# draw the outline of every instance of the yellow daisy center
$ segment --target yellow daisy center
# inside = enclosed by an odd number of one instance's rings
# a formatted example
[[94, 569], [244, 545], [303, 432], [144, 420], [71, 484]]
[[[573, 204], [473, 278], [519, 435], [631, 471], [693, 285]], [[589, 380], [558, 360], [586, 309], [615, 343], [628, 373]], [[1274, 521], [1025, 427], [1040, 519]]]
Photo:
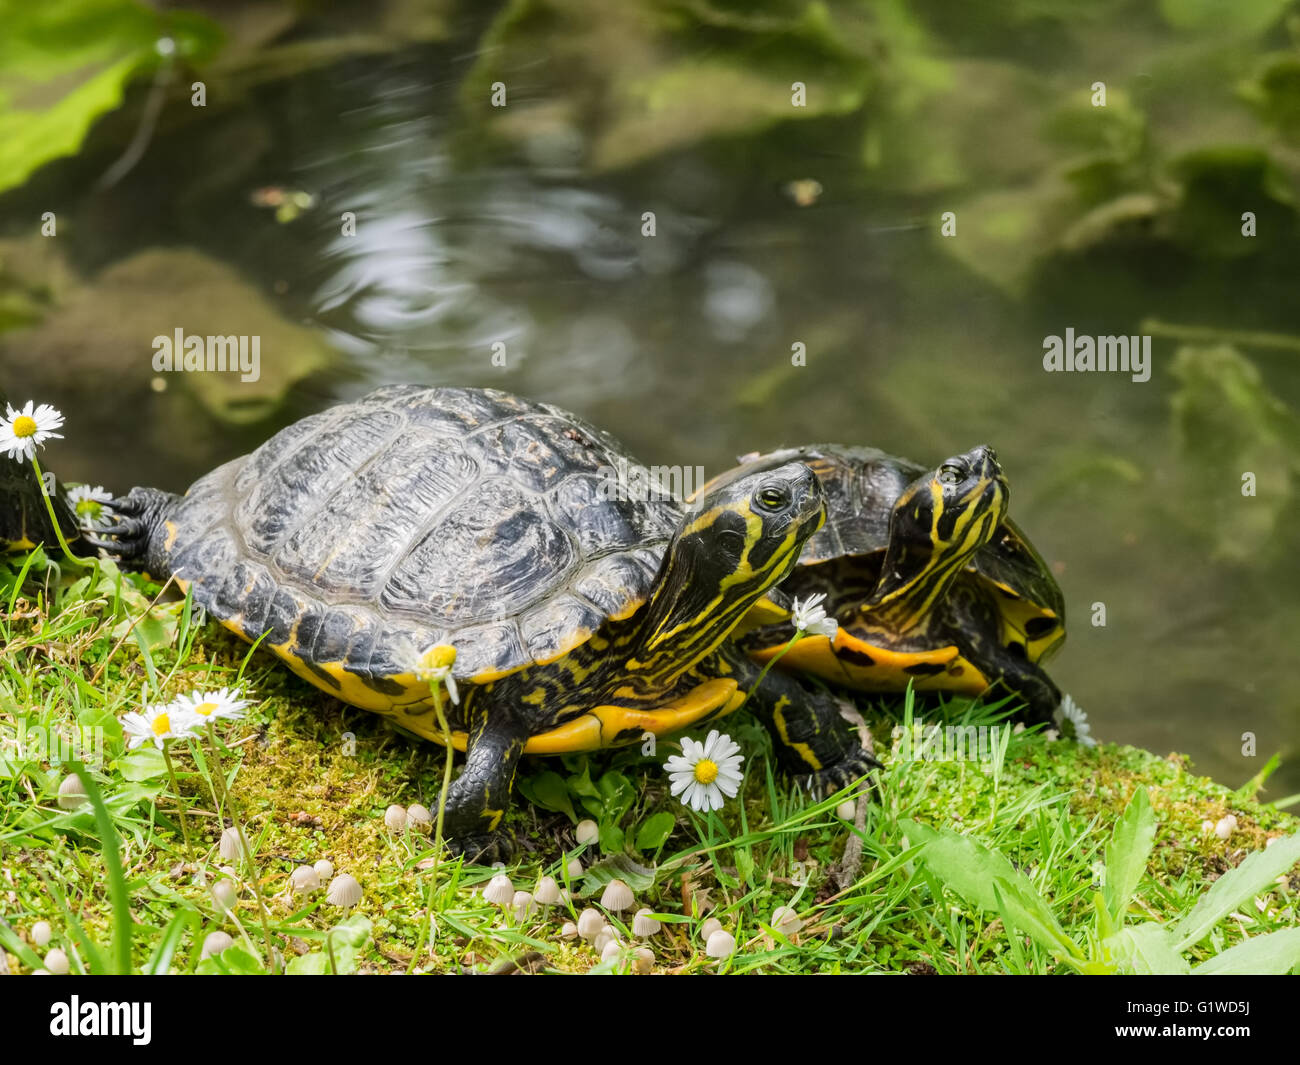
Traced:
[[83, 498], [76, 503], [76, 511], [79, 515], [97, 518], [100, 514], [102, 510], [101, 504], [97, 501]]
[[707, 759], [701, 759], [694, 767], [694, 776], [696, 781], [702, 784], [709, 784], [715, 781], [718, 775], [718, 766], [714, 761]]
[[206, 717], [210, 715], [219, 708], [217, 703], [208, 701], [198, 705], [193, 708], [193, 712], [198, 715]]
[[153, 720], [151, 724], [152, 730], [155, 736], [163, 736], [171, 731], [169, 715], [165, 713], [159, 713]]
[[38, 430], [38, 426], [36, 422], [32, 417], [24, 415], [20, 415], [14, 421], [12, 425], [12, 429], [15, 435], [20, 438], [25, 438], [34, 436]]

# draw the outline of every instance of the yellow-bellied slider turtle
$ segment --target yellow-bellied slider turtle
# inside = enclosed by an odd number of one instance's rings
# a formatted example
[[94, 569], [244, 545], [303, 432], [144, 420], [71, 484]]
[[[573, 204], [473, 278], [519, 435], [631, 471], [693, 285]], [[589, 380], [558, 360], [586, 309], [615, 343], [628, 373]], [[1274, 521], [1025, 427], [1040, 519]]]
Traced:
[[[809, 634], [780, 659], [780, 667], [815, 674], [832, 683], [865, 691], [936, 690], [980, 694], [996, 684], [1025, 700], [1030, 722], [1050, 722], [1061, 695], [1040, 666], [1065, 637], [1063, 596], [1046, 565], [1017, 527], [1005, 517], [1009, 489], [992, 449], [984, 447], [950, 458], [933, 471], [872, 448], [815, 445], [744, 457], [738, 469], [752, 473], [791, 462], [804, 462], [818, 475], [828, 498], [828, 522], [807, 544], [797, 567], [781, 588], [801, 600], [824, 593], [827, 611], [841, 623], [835, 640]], [[747, 634], [740, 642], [759, 662], [773, 658], [794, 634], [788, 623], [776, 623]]]
[[495, 854], [502, 841], [498, 830], [520, 755], [582, 751], [675, 731], [731, 712], [746, 699], [774, 735], [783, 764], [824, 784], [845, 785], [872, 767], [832, 699], [779, 674], [759, 679], [760, 669], [727, 638], [738, 620], [793, 567], [804, 544], [824, 522], [825, 496], [816, 476], [801, 462], [779, 463], [722, 477], [687, 511], [672, 499], [619, 499], [610, 479], [628, 456], [613, 438], [565, 411], [492, 390], [391, 386], [288, 426], [251, 454], [227, 463], [196, 482], [184, 497], [140, 487], [112, 504], [121, 521], [99, 545], [157, 577], [174, 576], [212, 616], [248, 640], [260, 639], [306, 680], [349, 703], [388, 716], [432, 741], [441, 737], [421, 667], [455, 649], [453, 672], [462, 697], [450, 710], [453, 743], [466, 751], [466, 765], [445, 799], [447, 835], [470, 854]]

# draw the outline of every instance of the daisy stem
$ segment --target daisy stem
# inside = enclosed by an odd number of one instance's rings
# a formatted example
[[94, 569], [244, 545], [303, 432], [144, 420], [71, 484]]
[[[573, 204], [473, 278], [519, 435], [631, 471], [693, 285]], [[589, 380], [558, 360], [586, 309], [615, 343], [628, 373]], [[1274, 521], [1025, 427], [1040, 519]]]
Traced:
[[436, 885], [439, 860], [443, 842], [446, 798], [450, 787], [454, 754], [451, 734], [444, 710], [439, 683], [435, 681], [430, 687], [446, 753], [442, 788], [439, 795], [436, 819], [434, 855], [431, 871], [432, 882]]
[[765, 663], [756, 680], [749, 688], [745, 696], [737, 710], [743, 709], [750, 696], [762, 683], [767, 674], [783, 655], [789, 651], [806, 633], [802, 630], [796, 630], [793, 636], [781, 650]]
[[[207, 738], [212, 755], [214, 771], [209, 777], [209, 785], [213, 794], [213, 799], [219, 818], [221, 817], [226, 797], [226, 793], [223, 768], [212, 724], [210, 720], [206, 723]], [[220, 779], [220, 786], [216, 783]]]
[[31, 458], [32, 464], [46, 509], [59, 544], [67, 558], [76, 566], [88, 569], [95, 569], [97, 563], [93, 560], [84, 560], [74, 554], [64, 537], [59, 520], [54, 510], [52, 500], [45, 487], [44, 476], [37, 458], [33, 454]]
[[193, 861], [193, 852], [185, 810], [185, 803], [181, 795], [177, 778], [168, 747], [164, 742], [162, 751], [172, 789], [175, 795], [180, 823], [185, 844], [187, 860]]

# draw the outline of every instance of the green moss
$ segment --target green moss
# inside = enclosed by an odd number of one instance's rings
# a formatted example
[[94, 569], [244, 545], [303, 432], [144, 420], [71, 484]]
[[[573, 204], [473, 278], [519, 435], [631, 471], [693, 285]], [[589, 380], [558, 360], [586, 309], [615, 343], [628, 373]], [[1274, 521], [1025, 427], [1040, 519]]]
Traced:
[[[541, 874], [555, 875], [576, 894], [572, 904], [516, 922], [474, 891], [494, 872], [443, 856], [436, 873], [428, 835], [387, 831], [383, 818], [389, 804], [435, 806], [445, 753], [318, 691], [215, 626], [188, 627], [182, 603], [153, 608], [166, 639], [146, 656], [132, 638], [117, 646], [126, 621], [140, 616], [157, 587], [127, 576], [118, 594], [102, 594], [119, 579], [110, 571], [94, 597], [66, 590], [54, 608], [30, 580], [25, 596], [4, 599], [0, 627], [0, 731], [8, 739], [78, 722], [105, 722], [105, 763], [96, 774], [122, 839], [134, 919], [141, 925], [132, 961], [143, 967], [175, 915], [196, 914], [170, 967], [193, 972], [204, 935], [220, 927], [233, 934], [248, 966], [265, 954], [253, 881], [266, 901], [275, 948], [287, 957], [322, 950], [323, 937], [346, 915], [317, 894], [292, 899], [287, 880], [295, 865], [325, 859], [360, 882], [365, 894], [354, 912], [370, 919], [371, 935], [355, 956], [361, 972], [521, 966], [585, 972], [600, 962], [589, 945], [559, 940], [560, 925], [600, 897], [594, 880], [567, 881], [564, 864], [577, 853], [570, 819], [518, 801], [506, 824], [519, 841], [519, 856], [507, 871], [518, 889], [531, 889]], [[949, 972], [1058, 971], [1053, 959], [1024, 948], [1018, 961], [1000, 924], [968, 911], [910, 864], [894, 861], [906, 847], [899, 819], [959, 828], [998, 849], [1032, 878], [1066, 923], [1086, 915], [1097, 860], [1112, 825], [1138, 787], [1147, 787], [1160, 826], [1138, 906], [1155, 920], [1172, 918], [1212, 880], [1273, 837], [1296, 830], [1295, 819], [1192, 773], [1184, 760], [1117, 746], [1089, 748], [1032, 734], [1010, 735], [1005, 756], [981, 761], [906, 759], [888, 747], [900, 700], [888, 700], [867, 715], [885, 768], [876, 800], [863, 810], [861, 865], [847, 877], [835, 875], [853, 829], [833, 813], [845, 794], [815, 801], [777, 778], [764, 730], [742, 715], [726, 723], [747, 754], [745, 790], [717, 818], [699, 818], [670, 799], [660, 764], [632, 748], [591, 759], [593, 778], [613, 767], [629, 778], [637, 797], [620, 821], [628, 841], [652, 814], [670, 811], [677, 825], [660, 852], [634, 858], [655, 865], [655, 881], [636, 900], [672, 920], [651, 943], [658, 971]], [[54, 925], [57, 944], [71, 948], [70, 924], [47, 885], [61, 885], [91, 939], [106, 944], [112, 922], [103, 863], [89, 813], [57, 808], [60, 768], [18, 742], [5, 744], [0, 776], [8, 957], [11, 970], [30, 967], [21, 944], [38, 918]], [[217, 910], [205, 885], [233, 868], [217, 848], [223, 826], [212, 801], [211, 773], [185, 743], [171, 746], [195, 849], [186, 854], [171, 788], [158, 759], [125, 754], [115, 720], [141, 704], [191, 690], [239, 684], [257, 700], [247, 719], [220, 727], [231, 805], [253, 846], [252, 868], [237, 870], [241, 891], [232, 918]], [[1260, 926], [1296, 923], [1295, 878], [1256, 914], [1218, 936], [1218, 950]], [[725, 964], [704, 958], [698, 930], [708, 914], [721, 920], [741, 946]], [[991, 727], [997, 713], [965, 702], [947, 707], [947, 723]], [[798, 910], [804, 927], [788, 940], [765, 927], [782, 904]], [[1238, 827], [1227, 841], [1201, 829], [1231, 812]], [[527, 778], [562, 767], [554, 760], [532, 760], [521, 771]], [[628, 914], [610, 919], [627, 943]], [[237, 968], [235, 954], [202, 968]], [[601, 856], [581, 852], [584, 867]]]

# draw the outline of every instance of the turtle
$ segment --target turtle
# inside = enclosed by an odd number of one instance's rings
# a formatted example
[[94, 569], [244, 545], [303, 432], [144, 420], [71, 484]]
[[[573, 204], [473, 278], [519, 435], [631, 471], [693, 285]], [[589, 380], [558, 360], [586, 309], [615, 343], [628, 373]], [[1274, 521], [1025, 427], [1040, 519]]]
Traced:
[[859, 780], [878, 766], [843, 717], [837, 699], [780, 673], [765, 672], [728, 637], [741, 618], [792, 569], [804, 544], [825, 522], [825, 494], [816, 475], [802, 462], [781, 463], [722, 476], [689, 507], [669, 497], [619, 498], [616, 471], [635, 461], [613, 437], [558, 407], [487, 389], [391, 385], [291, 424], [254, 451], [201, 476], [184, 496], [140, 486], [111, 502], [117, 524], [86, 539], [124, 565], [177, 581], [209, 615], [245, 639], [269, 649], [302, 678], [346, 703], [387, 716], [419, 737], [443, 743], [429, 671], [449, 667], [460, 699], [446, 707], [450, 742], [465, 754], [464, 767], [444, 798], [445, 833], [455, 849], [474, 859], [495, 859], [511, 852], [502, 823], [520, 756], [577, 752], [638, 742], [712, 721], [745, 705], [772, 732], [780, 765], [814, 788], [837, 789]]
[[757, 606], [738, 642], [760, 663], [779, 657], [779, 667], [809, 673], [836, 685], [864, 691], [941, 690], [970, 694], [1003, 691], [1026, 703], [1019, 717], [1029, 723], [1049, 723], [1061, 702], [1061, 694], [1041, 666], [1065, 641], [1065, 608], [1062, 593], [1041, 556], [1007, 515], [1008, 485], [993, 449], [985, 445], [947, 459], [934, 470], [870, 447], [821, 444], [743, 456], [738, 470], [754, 472], [796, 461], [815, 471], [828, 497], [828, 523], [807, 543], [796, 568], [780, 587], [782, 592], [805, 602], [819, 594], [841, 627], [834, 639], [810, 634], [782, 654], [794, 633], [789, 617], [771, 613], [772, 596]]

